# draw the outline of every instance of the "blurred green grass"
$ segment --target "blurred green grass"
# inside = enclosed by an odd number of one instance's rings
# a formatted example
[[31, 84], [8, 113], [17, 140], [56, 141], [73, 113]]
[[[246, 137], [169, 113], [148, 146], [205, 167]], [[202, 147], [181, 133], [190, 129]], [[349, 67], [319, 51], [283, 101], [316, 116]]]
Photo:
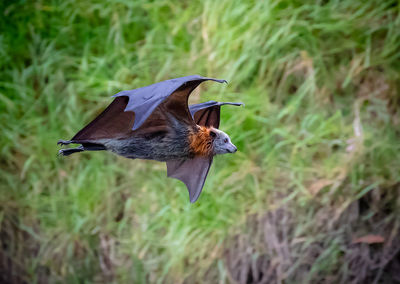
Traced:
[[[0, 24], [0, 118], [2, 122], [0, 184], [0, 232], [3, 281], [38, 283], [134, 283], [257, 282], [257, 278], [267, 274], [265, 267], [275, 272], [269, 281], [290, 283], [367, 281], [371, 274], [381, 275], [387, 265], [353, 264], [358, 251], [351, 238], [369, 234], [382, 234], [387, 241], [381, 248], [360, 243], [360, 254], [397, 251], [391, 244], [399, 239], [400, 144], [399, 140], [400, 72], [400, 22], [398, 1], [302, 1], [288, 0], [266, 1], [67, 1], [22, 1], [2, 2]], [[217, 157], [198, 202], [190, 205], [184, 184], [166, 177], [165, 166], [157, 162], [127, 160], [107, 153], [85, 153], [65, 158], [57, 157], [57, 139], [68, 139], [111, 102], [110, 96], [119, 91], [191, 74], [227, 79], [229, 86], [205, 83], [191, 100], [244, 101], [246, 108], [223, 107], [221, 128], [229, 134], [239, 150], [236, 154]], [[289, 252], [281, 255], [280, 249], [272, 249], [276, 235]], [[249, 269], [246, 259], [258, 268]], [[261, 271], [257, 277], [253, 269]]]

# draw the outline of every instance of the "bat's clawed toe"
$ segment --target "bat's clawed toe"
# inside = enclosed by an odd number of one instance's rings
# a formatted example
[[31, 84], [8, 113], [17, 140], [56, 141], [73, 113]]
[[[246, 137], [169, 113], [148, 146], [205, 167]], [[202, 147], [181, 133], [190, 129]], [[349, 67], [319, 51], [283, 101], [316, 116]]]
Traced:
[[68, 156], [72, 154], [77, 152], [81, 152], [84, 151], [84, 147], [82, 146], [78, 146], [80, 147], [66, 149], [62, 149], [58, 151], [58, 155], [61, 156]]
[[59, 150], [57, 155], [60, 156], [65, 156], [65, 152], [64, 154], [65, 149], [60, 149], [62, 150]]
[[68, 140], [59, 140], [57, 143], [57, 145], [62, 145], [60, 146], [71, 144], [72, 142]]

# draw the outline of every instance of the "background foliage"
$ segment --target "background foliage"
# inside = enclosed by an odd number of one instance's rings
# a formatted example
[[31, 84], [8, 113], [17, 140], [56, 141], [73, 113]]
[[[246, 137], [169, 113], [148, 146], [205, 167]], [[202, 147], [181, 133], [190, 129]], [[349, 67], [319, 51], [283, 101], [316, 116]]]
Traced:
[[[400, 250], [400, 115], [400, 22], [398, 1], [301, 1], [291, 0], [257, 1], [124, 1], [2, 1], [0, 23], [0, 119], [2, 123], [0, 141], [0, 282], [29, 283], [193, 283], [197, 282], [220, 283], [355, 283], [399, 281]], [[192, 100], [244, 101], [246, 108], [223, 107], [221, 128], [230, 134], [240, 151], [216, 158], [199, 201], [191, 205], [184, 184], [167, 178], [164, 163], [124, 159], [108, 153], [85, 153], [65, 158], [57, 157], [57, 140], [69, 138], [109, 104], [114, 93], [171, 78], [192, 74], [228, 79], [229, 85], [206, 83]]]

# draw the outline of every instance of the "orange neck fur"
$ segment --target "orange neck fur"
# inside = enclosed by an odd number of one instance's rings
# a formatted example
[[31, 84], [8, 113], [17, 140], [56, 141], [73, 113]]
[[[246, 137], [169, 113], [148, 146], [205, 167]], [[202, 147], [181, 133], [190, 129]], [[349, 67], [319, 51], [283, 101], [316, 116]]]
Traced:
[[196, 156], [211, 156], [213, 152], [213, 140], [210, 134], [210, 128], [205, 127], [203, 126], [199, 126], [198, 131], [193, 133], [189, 136], [190, 148], [192, 153]]

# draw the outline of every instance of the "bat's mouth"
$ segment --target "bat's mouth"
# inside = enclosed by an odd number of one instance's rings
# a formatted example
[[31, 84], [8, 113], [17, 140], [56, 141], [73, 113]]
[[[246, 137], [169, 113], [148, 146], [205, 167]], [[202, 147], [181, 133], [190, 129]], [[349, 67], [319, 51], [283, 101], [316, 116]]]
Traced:
[[237, 150], [237, 148], [235, 147], [231, 149], [227, 149], [227, 152], [230, 153], [235, 153]]

